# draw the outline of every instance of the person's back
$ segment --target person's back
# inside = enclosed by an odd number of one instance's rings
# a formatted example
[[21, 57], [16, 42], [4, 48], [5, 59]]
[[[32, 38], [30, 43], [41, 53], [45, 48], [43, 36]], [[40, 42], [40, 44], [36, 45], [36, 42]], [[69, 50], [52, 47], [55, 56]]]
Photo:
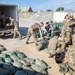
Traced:
[[30, 27], [33, 31], [36, 30], [41, 29], [41, 28], [39, 24], [40, 23], [35, 23]]
[[58, 39], [54, 37], [50, 39], [48, 49], [51, 50], [55, 50], [57, 47], [59, 40], [60, 39]]

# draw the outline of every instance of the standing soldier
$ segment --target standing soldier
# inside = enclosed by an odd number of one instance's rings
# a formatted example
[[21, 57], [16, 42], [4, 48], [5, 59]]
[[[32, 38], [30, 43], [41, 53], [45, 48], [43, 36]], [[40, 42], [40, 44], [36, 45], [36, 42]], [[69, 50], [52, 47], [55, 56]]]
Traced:
[[28, 30], [28, 31], [26, 39], [26, 43], [27, 45], [30, 38], [32, 34], [33, 36], [36, 47], [38, 45], [37, 40], [37, 38], [36, 31], [39, 30], [41, 38], [42, 36], [42, 32], [41, 27], [44, 25], [43, 22], [40, 22], [40, 24], [38, 23], [34, 23]]
[[21, 41], [22, 38], [21, 33], [19, 31], [19, 27], [17, 22], [11, 17], [9, 17], [10, 23], [10, 25], [14, 25], [14, 34], [13, 38], [17, 37], [16, 36], [16, 34], [18, 34]]

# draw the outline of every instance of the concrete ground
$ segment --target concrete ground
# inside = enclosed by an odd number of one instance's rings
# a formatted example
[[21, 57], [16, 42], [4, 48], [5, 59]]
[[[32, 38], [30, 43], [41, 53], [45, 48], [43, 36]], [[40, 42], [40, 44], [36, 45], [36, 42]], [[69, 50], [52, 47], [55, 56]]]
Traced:
[[[20, 30], [23, 37], [22, 41], [21, 39], [20, 41], [18, 37], [16, 39], [12, 39], [12, 37], [4, 37], [0, 38], [0, 44], [4, 45], [6, 47], [7, 51], [3, 51], [6, 52], [14, 50], [18, 50], [26, 54], [28, 57], [33, 58], [38, 58], [45, 61], [45, 62], [52, 68], [48, 70], [49, 74], [50, 75], [64, 75], [61, 73], [59, 73], [59, 68], [57, 64], [55, 62], [54, 58], [49, 58], [47, 53], [43, 50], [39, 52], [36, 50], [36, 46], [33, 44], [35, 43], [33, 43], [26, 45], [25, 43], [25, 39], [27, 32], [28, 27], [32, 24], [38, 21], [33, 20], [30, 20], [26, 19], [28, 20], [22, 19], [20, 19], [19, 23], [20, 21], [19, 25], [20, 23]], [[33, 40], [31, 37], [30, 42], [33, 42]]]

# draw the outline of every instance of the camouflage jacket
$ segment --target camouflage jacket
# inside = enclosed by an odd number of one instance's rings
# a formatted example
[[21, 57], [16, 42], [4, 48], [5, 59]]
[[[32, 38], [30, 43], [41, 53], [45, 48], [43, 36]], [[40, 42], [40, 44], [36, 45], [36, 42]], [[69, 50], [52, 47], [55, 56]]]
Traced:
[[68, 59], [68, 64], [70, 68], [70, 71], [71, 75], [75, 75], [75, 50], [71, 50], [67, 52], [66, 55]]

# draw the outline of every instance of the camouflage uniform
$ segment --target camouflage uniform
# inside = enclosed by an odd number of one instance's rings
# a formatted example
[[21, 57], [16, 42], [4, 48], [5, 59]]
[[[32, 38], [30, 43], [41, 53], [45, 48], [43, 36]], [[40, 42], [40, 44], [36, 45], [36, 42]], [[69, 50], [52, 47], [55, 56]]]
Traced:
[[36, 30], [40, 30], [41, 32], [41, 28], [39, 24], [38, 23], [34, 23], [28, 30], [27, 37], [26, 38], [26, 42], [27, 44], [32, 34], [34, 39], [35, 45], [37, 45], [37, 39]]
[[50, 39], [48, 47], [48, 52], [53, 55], [57, 52], [57, 47], [58, 49], [60, 40], [54, 37]]
[[75, 45], [75, 32], [72, 36], [72, 43], [74, 47]]
[[70, 75], [75, 75], [75, 50], [71, 50], [67, 52], [66, 55], [68, 60], [69, 70]]
[[73, 31], [71, 27], [69, 26], [72, 26], [74, 24], [74, 20], [72, 20], [68, 19], [64, 21], [64, 27], [62, 29], [62, 33], [63, 41], [65, 41], [65, 43], [69, 43], [71, 39], [71, 35], [73, 34]]
[[21, 40], [22, 38], [21, 33], [19, 31], [19, 27], [17, 22], [13, 19], [11, 20], [12, 24], [13, 26], [14, 24], [14, 34], [13, 38], [17, 37], [16, 36], [16, 34], [18, 34]]

